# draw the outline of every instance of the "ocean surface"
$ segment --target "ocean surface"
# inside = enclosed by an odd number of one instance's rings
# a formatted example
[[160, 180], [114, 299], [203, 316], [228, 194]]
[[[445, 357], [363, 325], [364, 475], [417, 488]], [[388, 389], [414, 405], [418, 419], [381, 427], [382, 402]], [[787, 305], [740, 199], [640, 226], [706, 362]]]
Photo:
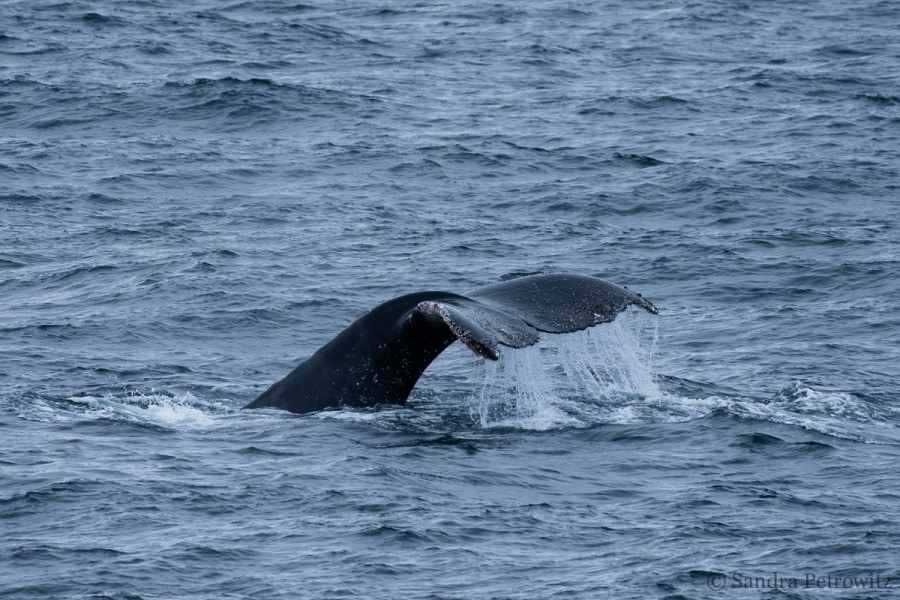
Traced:
[[[0, 1], [0, 597], [6, 599], [471, 598], [896, 598], [900, 592], [900, 15], [896, 0], [516, 2], [78, 1]], [[427, 370], [406, 405], [294, 415], [283, 411], [240, 409], [355, 319], [387, 299], [419, 290], [463, 291], [537, 271], [599, 276], [639, 291], [660, 307], [659, 317], [634, 311], [584, 333], [544, 337], [540, 345], [486, 363], [456, 343]]]

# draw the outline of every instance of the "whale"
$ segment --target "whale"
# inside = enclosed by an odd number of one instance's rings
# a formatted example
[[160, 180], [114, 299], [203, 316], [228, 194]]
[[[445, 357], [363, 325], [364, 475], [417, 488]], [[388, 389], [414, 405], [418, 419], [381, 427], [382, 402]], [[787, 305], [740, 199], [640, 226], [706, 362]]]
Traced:
[[560, 334], [574, 332], [612, 321], [631, 305], [657, 315], [658, 309], [640, 294], [606, 280], [584, 275], [551, 273], [519, 277], [481, 287], [464, 294], [440, 291], [414, 292], [385, 302], [358, 319], [280, 380], [273, 384], [244, 408], [277, 408], [300, 414], [346, 407], [369, 407], [380, 404], [404, 404], [420, 376], [438, 355], [457, 340], [484, 359], [499, 360], [502, 347], [522, 348], [536, 344], [541, 333]]

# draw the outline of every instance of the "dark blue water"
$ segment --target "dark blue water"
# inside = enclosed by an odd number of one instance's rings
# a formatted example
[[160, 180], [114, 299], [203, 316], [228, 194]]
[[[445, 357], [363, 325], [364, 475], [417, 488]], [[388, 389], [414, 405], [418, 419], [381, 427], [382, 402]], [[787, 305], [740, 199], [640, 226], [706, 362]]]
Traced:
[[[896, 1], [506, 3], [145, 2], [3, 2], [0, 9], [0, 592], [2, 598], [550, 598], [894, 597], [900, 585], [900, 397], [900, 50]], [[428, 288], [462, 292], [517, 273], [572, 272], [603, 277], [640, 291], [661, 309], [659, 318], [631, 313], [587, 333], [556, 337], [487, 366], [459, 344], [437, 359], [405, 406], [296, 415], [239, 409], [365, 311], [394, 296]]]

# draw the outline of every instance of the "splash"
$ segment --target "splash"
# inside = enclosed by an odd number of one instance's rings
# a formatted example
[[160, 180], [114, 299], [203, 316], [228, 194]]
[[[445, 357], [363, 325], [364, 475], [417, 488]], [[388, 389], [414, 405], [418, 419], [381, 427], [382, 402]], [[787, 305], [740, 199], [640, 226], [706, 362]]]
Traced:
[[507, 353], [499, 361], [485, 363], [485, 381], [470, 407], [470, 414], [484, 427], [519, 427], [529, 429], [545, 429], [569, 425], [578, 425], [579, 421], [567, 413], [565, 409], [568, 402], [559, 395], [553, 380], [553, 374], [546, 371], [544, 345]]
[[542, 430], [572, 426], [585, 426], [599, 422], [632, 422], [642, 420], [642, 409], [634, 404], [651, 404], [663, 398], [663, 393], [656, 383], [652, 368], [652, 360], [658, 337], [657, 320], [636, 311], [628, 311], [614, 322], [573, 334], [542, 336], [540, 344], [524, 349], [505, 352], [499, 361], [485, 361], [483, 384], [470, 400], [470, 415], [483, 427], [507, 427]]
[[142, 393], [120, 397], [109, 395], [98, 397], [73, 397], [68, 400], [86, 406], [85, 417], [128, 422], [176, 430], [187, 430], [206, 429], [212, 426], [215, 420], [209, 409], [215, 407], [206, 406], [189, 392], [175, 396], [151, 393], [147, 394]]
[[469, 416], [482, 427], [545, 430], [601, 424], [670, 423], [702, 418], [714, 413], [798, 427], [831, 436], [871, 443], [897, 443], [899, 436], [900, 409], [875, 404], [848, 392], [818, 390], [796, 380], [771, 396], [754, 398], [744, 395], [691, 397], [662, 389], [652, 365], [659, 334], [656, 319], [635, 311], [628, 311], [612, 323], [574, 334], [555, 336], [544, 335], [538, 345], [524, 349], [505, 352], [498, 362], [485, 361], [483, 381], [469, 401]]
[[174, 396], [150, 391], [146, 392], [130, 392], [120, 395], [111, 394], [97, 395], [79, 395], [56, 399], [32, 398], [20, 404], [17, 411], [20, 417], [30, 420], [59, 423], [86, 423], [100, 421], [121, 422], [170, 430], [188, 430], [209, 429], [217, 423], [217, 415], [227, 413], [228, 407], [218, 402], [202, 401], [188, 392]]

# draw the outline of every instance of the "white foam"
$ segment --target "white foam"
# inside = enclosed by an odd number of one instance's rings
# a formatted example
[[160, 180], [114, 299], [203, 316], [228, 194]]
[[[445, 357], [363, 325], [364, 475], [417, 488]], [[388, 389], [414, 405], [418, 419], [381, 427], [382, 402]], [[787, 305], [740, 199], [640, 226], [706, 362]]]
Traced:
[[193, 430], [210, 428], [217, 422], [211, 410], [221, 410], [222, 406], [217, 403], [203, 403], [189, 392], [173, 397], [161, 394], [151, 394], [140, 393], [117, 396], [110, 394], [102, 396], [79, 396], [68, 398], [69, 401], [85, 406], [85, 410], [78, 418], [106, 419], [137, 423], [178, 430]]
[[350, 410], [326, 410], [315, 413], [311, 413], [313, 417], [322, 420], [352, 421], [355, 422], [368, 422], [380, 420], [381, 413], [374, 411]]

